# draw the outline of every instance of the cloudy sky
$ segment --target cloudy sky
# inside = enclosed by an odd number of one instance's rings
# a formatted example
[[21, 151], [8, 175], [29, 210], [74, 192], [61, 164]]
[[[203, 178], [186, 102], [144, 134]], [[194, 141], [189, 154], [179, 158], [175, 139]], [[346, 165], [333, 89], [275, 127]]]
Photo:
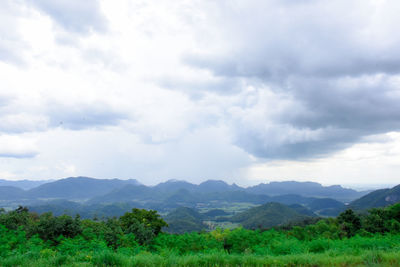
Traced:
[[101, 1], [61, 0], [1, 0], [0, 5], [0, 179], [50, 179], [81, 175], [100, 178], [135, 178], [145, 184], [153, 184], [170, 179], [183, 179], [196, 183], [209, 179], [222, 179], [242, 185], [248, 185], [275, 180], [316, 181], [325, 184], [363, 185], [400, 183], [400, 33], [400, 2], [396, 0], [310, 0], [216, 1], [212, 0], [140, 1], [107, 0]]

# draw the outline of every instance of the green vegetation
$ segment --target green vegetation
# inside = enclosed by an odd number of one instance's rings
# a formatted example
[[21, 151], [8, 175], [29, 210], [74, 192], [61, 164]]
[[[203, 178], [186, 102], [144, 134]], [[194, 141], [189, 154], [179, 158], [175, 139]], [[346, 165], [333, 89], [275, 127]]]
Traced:
[[[56, 217], [49, 213], [38, 215], [22, 207], [10, 212], [0, 211], [0, 266], [175, 266], [378, 266], [400, 266], [400, 203], [383, 209], [374, 209], [365, 214], [360, 215], [350, 210], [345, 211], [336, 218], [323, 219], [313, 224], [302, 226], [284, 227], [269, 229], [248, 230], [240, 227], [232, 230], [217, 229], [210, 232], [195, 232], [176, 235], [161, 232], [162, 227], [167, 225], [155, 211], [134, 209], [120, 217], [102, 221], [84, 220], [66, 215]], [[272, 209], [278, 208], [274, 202]]]

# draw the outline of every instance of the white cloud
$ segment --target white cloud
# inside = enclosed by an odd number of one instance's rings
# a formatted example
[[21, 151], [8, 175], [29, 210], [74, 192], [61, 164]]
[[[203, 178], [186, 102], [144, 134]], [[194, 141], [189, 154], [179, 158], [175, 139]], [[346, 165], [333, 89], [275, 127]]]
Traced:
[[26, 138], [18, 136], [4, 135], [0, 135], [0, 157], [9, 158], [28, 158], [35, 157], [38, 153], [38, 151], [34, 140], [30, 138]]

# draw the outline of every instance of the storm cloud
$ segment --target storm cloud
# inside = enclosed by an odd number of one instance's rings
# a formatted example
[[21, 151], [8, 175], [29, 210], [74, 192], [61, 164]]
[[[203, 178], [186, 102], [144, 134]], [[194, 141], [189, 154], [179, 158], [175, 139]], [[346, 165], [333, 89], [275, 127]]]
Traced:
[[[208, 51], [203, 54], [188, 54], [184, 59], [185, 63], [196, 68], [209, 70], [217, 77], [236, 79], [240, 78], [244, 79], [258, 90], [270, 91], [276, 99], [283, 98], [282, 107], [270, 106], [268, 97], [257, 99], [257, 105], [241, 108], [241, 112], [231, 113], [232, 128], [236, 134], [236, 144], [247, 151], [259, 157], [274, 159], [304, 159], [323, 156], [350, 146], [370, 135], [398, 131], [400, 127], [400, 39], [396, 33], [396, 28], [400, 21], [397, 15], [400, 10], [400, 4], [393, 1], [378, 2], [352, 1], [302, 1], [294, 3], [273, 1], [253, 1], [239, 2], [235, 5], [220, 4], [218, 16], [210, 18], [220, 23], [219, 32], [222, 40], [228, 43], [225, 53]], [[278, 113], [270, 109], [279, 109]]]

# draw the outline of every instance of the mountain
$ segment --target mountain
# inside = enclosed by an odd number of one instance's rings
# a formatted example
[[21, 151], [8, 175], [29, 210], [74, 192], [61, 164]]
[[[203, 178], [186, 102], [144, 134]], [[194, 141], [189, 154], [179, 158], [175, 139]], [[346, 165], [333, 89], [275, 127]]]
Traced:
[[195, 190], [198, 192], [207, 193], [216, 192], [235, 191], [241, 190], [245, 189], [240, 187], [235, 184], [230, 185], [225, 182], [221, 180], [208, 180], [204, 182], [203, 182], [197, 186]]
[[12, 186], [0, 186], [0, 200], [15, 200], [22, 199], [26, 197], [26, 192], [20, 188]]
[[32, 180], [19, 180], [15, 181], [9, 180], [0, 179], [0, 186], [10, 186], [17, 187], [21, 189], [28, 190], [41, 185], [47, 183], [54, 181], [55, 180], [40, 180], [36, 181]]
[[195, 210], [190, 208], [184, 207], [180, 207], [170, 212], [167, 216], [163, 217], [168, 224], [168, 226], [165, 230], [171, 233], [182, 233], [196, 231], [200, 231], [208, 227], [203, 223], [203, 216]]
[[126, 185], [102, 196], [98, 196], [91, 199], [87, 202], [92, 204], [97, 203], [103, 203], [126, 202], [134, 201], [143, 203], [144, 207], [155, 209], [161, 211], [173, 209], [180, 206], [191, 207], [196, 207], [197, 204], [230, 202], [231, 203], [236, 203], [243, 202], [257, 204], [262, 204], [270, 201], [270, 197], [263, 195], [259, 195], [248, 193], [244, 191], [234, 191], [216, 192], [204, 193], [186, 190], [188, 189], [179, 188], [174, 191], [166, 191], [165, 188], [153, 187], [147, 187], [143, 185]]
[[184, 189], [189, 191], [193, 191], [196, 189], [197, 185], [190, 183], [185, 181], [177, 180], [172, 179], [162, 183], [160, 183], [152, 188], [156, 191], [163, 192], [175, 192], [181, 189]]
[[349, 207], [353, 209], [360, 210], [373, 208], [378, 207], [382, 207], [386, 206], [400, 202], [400, 185], [398, 185], [390, 189], [384, 189], [376, 190], [350, 203]]
[[166, 203], [178, 205], [182, 205], [186, 204], [193, 205], [197, 202], [201, 201], [199, 196], [188, 191], [189, 190], [183, 189], [179, 189], [178, 191], [167, 197], [164, 201]]
[[94, 197], [99, 195], [103, 195], [113, 190], [125, 186], [123, 185], [132, 184], [136, 185], [140, 183], [135, 179], [130, 180], [108, 179], [97, 179], [86, 177], [70, 177], [41, 185], [28, 191], [28, 195], [32, 198], [57, 198], [80, 199], [86, 199]]
[[140, 200], [141, 201], [151, 199], [155, 197], [154, 190], [150, 187], [142, 185], [129, 184], [120, 188], [116, 188], [107, 193], [103, 195], [99, 195], [89, 200], [88, 203], [106, 203], [123, 202], [127, 202]]
[[239, 223], [244, 227], [249, 229], [264, 228], [286, 224], [292, 221], [299, 221], [308, 218], [308, 216], [303, 215], [298, 212], [292, 208], [280, 203], [271, 202], [263, 205], [251, 208], [243, 212], [237, 214], [231, 217], [228, 221]]
[[287, 181], [285, 182], [271, 182], [267, 184], [260, 184], [246, 189], [247, 193], [248, 192], [259, 194], [264, 194], [272, 196], [281, 195], [294, 194], [309, 197], [326, 197], [333, 198], [344, 201], [350, 201], [358, 198], [368, 193], [370, 191], [365, 191], [359, 192], [355, 190], [351, 189], [344, 188], [339, 185], [328, 186], [326, 187], [318, 183], [312, 182], [305, 182]]

